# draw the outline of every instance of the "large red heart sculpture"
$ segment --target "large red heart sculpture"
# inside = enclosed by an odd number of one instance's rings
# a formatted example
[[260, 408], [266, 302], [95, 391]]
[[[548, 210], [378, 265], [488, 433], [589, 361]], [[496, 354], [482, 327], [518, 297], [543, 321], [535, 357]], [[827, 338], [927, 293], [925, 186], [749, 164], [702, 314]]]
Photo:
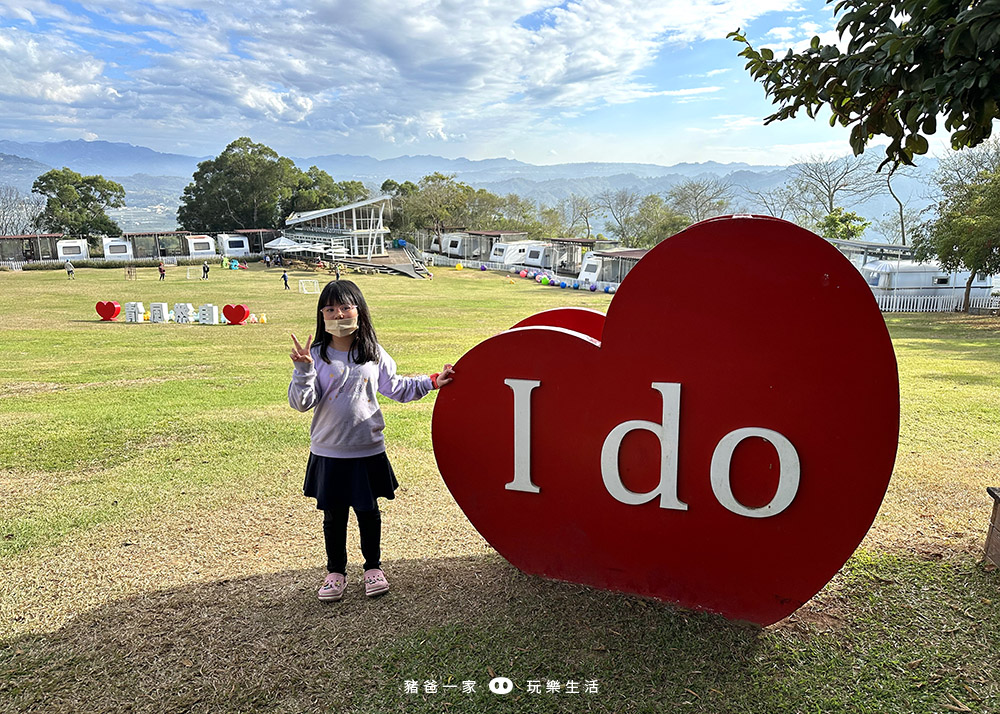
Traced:
[[115, 301], [99, 301], [95, 306], [97, 312], [103, 321], [113, 321], [121, 313], [121, 307], [119, 303]]
[[[587, 318], [557, 310], [536, 320], [552, 325], [515, 328], [482, 342], [457, 361], [455, 380], [437, 396], [432, 426], [435, 457], [447, 486], [473, 525], [500, 554], [522, 571], [601, 588], [635, 593], [766, 625], [782, 619], [812, 597], [839, 570], [867, 532], [883, 498], [894, 463], [899, 427], [898, 375], [890, 338], [870, 289], [856, 268], [826, 241], [790, 223], [766, 217], [725, 217], [700, 223], [654, 247], [630, 272], [610, 304], [602, 332]], [[564, 324], [585, 324], [588, 334], [564, 328]]]
[[235, 325], [243, 324], [248, 318], [250, 314], [248, 306], [244, 304], [230, 305], [228, 304], [223, 307], [223, 314], [229, 323]]

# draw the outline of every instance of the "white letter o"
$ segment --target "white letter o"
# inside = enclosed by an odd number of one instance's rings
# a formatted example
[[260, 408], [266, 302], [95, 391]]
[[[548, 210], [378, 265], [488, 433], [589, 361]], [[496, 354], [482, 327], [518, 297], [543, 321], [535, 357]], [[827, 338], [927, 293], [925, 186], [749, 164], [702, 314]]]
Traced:
[[[720, 440], [713, 454], [710, 471], [712, 488], [716, 498], [723, 507], [736, 514], [753, 518], [765, 518], [779, 514], [789, 506], [796, 496], [800, 478], [800, 464], [798, 455], [794, 447], [788, 439], [778, 432], [766, 428], [747, 427], [732, 431]], [[763, 438], [775, 446], [779, 459], [779, 482], [775, 495], [769, 503], [759, 508], [749, 508], [738, 502], [732, 492], [730, 477], [731, 458], [737, 445], [744, 440], [753, 436]]]

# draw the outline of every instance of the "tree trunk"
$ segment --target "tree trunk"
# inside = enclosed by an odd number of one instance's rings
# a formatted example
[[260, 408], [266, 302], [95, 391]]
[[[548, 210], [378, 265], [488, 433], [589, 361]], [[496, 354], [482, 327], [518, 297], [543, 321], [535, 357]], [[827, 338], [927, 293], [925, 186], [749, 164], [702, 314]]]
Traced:
[[970, 308], [970, 300], [971, 288], [976, 276], [976, 270], [971, 270], [970, 277], [967, 282], [965, 288], [962, 312], [968, 313]]
[[886, 181], [889, 193], [898, 205], [899, 218], [900, 224], [900, 232], [902, 245], [906, 246], [906, 237], [904, 213], [904, 204], [895, 193], [891, 185], [891, 178], [894, 172], [890, 171]]

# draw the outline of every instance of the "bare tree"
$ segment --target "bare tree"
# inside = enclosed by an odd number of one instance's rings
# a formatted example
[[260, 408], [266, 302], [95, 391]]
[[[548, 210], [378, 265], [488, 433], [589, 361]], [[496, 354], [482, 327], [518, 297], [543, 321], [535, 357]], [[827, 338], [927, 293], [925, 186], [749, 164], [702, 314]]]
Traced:
[[1000, 137], [993, 137], [974, 149], [950, 152], [942, 158], [934, 175], [939, 190], [936, 199], [951, 195], [956, 190], [960, 191], [977, 180], [984, 173], [1000, 173]]
[[788, 220], [797, 221], [802, 213], [802, 196], [795, 184], [786, 184], [758, 191], [749, 188], [745, 189], [747, 197], [755, 207], [760, 207], [766, 215]]
[[886, 180], [875, 171], [875, 164], [871, 159], [849, 156], [834, 158], [813, 155], [794, 166], [794, 181], [806, 200], [805, 205], [813, 220], [818, 222], [838, 208], [848, 208], [864, 202], [882, 193]]
[[20, 235], [32, 233], [37, 230], [37, 222], [45, 207], [45, 198], [36, 194], [22, 195], [15, 187], [7, 185], [0, 185], [0, 235]]
[[[904, 177], [913, 178], [915, 174], [913, 168], [904, 164], [899, 164], [885, 173], [885, 182], [887, 190], [897, 205], [898, 211], [898, 221], [895, 225], [892, 234], [887, 233], [886, 235], [896, 234], [903, 245], [907, 245], [907, 238], [908, 228], [915, 220], [907, 216], [906, 209], [906, 203], [895, 191], [892, 184], [893, 179], [897, 177]], [[883, 228], [888, 227], [879, 221], [878, 227]]]
[[635, 220], [640, 200], [639, 194], [625, 189], [615, 191], [607, 190], [596, 196], [594, 200], [598, 208], [606, 210], [614, 220], [614, 224], [609, 224], [608, 230], [619, 237], [623, 245], [630, 247], [635, 243], [636, 235], [636, 229]]
[[571, 232], [582, 224], [586, 227], [588, 240], [592, 233], [591, 221], [599, 209], [594, 200], [588, 197], [575, 194], [571, 194], [569, 198], [560, 203], [566, 225]]
[[713, 179], [694, 179], [681, 182], [669, 190], [666, 197], [669, 204], [674, 210], [688, 217], [695, 222], [727, 213], [733, 200], [733, 187], [727, 182]]

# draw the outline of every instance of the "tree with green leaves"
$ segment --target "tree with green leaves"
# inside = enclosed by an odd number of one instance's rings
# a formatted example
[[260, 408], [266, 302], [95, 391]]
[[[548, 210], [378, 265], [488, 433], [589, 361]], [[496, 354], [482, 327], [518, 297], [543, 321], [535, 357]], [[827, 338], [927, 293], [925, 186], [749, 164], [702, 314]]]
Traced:
[[184, 230], [224, 230], [279, 227], [283, 221], [282, 206], [294, 195], [301, 173], [290, 159], [280, 156], [268, 146], [255, 143], [247, 137], [242, 137], [229, 144], [218, 157], [199, 163], [192, 182], [184, 190], [178, 213], [178, 222]]
[[652, 247], [689, 226], [692, 221], [687, 215], [682, 214], [669, 205], [662, 197], [656, 194], [649, 194], [640, 200], [634, 221], [636, 237], [633, 244], [637, 247]]
[[466, 184], [456, 181], [454, 175], [447, 175], [436, 172], [422, 178], [417, 185], [418, 190], [409, 195], [402, 201], [404, 210], [415, 227], [432, 229], [440, 235], [449, 227], [453, 227], [464, 221], [467, 198], [476, 191]]
[[847, 211], [840, 207], [836, 208], [816, 223], [816, 230], [825, 239], [850, 240], [859, 238], [863, 235], [865, 230], [871, 223], [855, 213]]
[[282, 201], [279, 212], [283, 218], [294, 212], [302, 212], [327, 208], [333, 208], [363, 201], [371, 197], [369, 189], [361, 181], [345, 181], [337, 182], [325, 171], [313, 166], [306, 172], [295, 170], [295, 184], [290, 195]]
[[834, 10], [840, 35], [849, 39], [844, 53], [835, 45], [825, 45], [815, 36], [807, 49], [777, 58], [770, 48], [755, 49], [739, 29], [728, 36], [745, 47], [739, 54], [747, 59], [746, 68], [779, 109], [765, 119], [765, 124], [794, 117], [801, 110], [813, 119], [824, 107], [831, 112], [830, 123], [852, 128], [849, 141], [855, 155], [861, 154], [876, 135], [890, 138], [883, 165], [910, 164], [914, 156], [928, 151], [927, 136], [936, 133], [938, 116], [942, 116], [953, 148], [973, 147], [991, 136], [993, 122], [1000, 114], [1000, 0], [837, 0]]
[[966, 287], [964, 309], [968, 310], [972, 282], [976, 274], [1000, 274], [1000, 139], [994, 138], [971, 150], [952, 153], [942, 158], [934, 176], [940, 198], [934, 209], [935, 217], [921, 224], [913, 232], [913, 244], [917, 260], [937, 259], [945, 270], [968, 270], [971, 274]]
[[66, 167], [51, 170], [37, 177], [33, 184], [32, 191], [46, 198], [46, 205], [37, 220], [40, 227], [46, 231], [88, 236], [104, 235], [117, 236], [122, 234], [122, 229], [105, 213], [108, 208], [120, 208], [125, 206], [125, 191], [122, 186], [99, 175], [84, 176]]

